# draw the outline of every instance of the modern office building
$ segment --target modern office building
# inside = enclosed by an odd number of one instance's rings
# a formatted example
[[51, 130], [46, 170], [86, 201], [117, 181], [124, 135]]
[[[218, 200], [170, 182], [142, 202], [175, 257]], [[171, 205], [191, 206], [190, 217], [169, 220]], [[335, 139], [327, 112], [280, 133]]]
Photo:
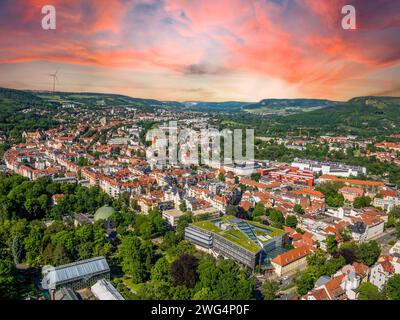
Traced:
[[258, 265], [262, 266], [269, 262], [272, 253], [280, 253], [287, 238], [286, 233], [282, 230], [263, 225], [255, 222], [239, 219], [232, 216], [224, 216], [221, 218], [197, 222], [190, 224], [185, 230], [185, 239], [191, 242], [201, 249], [232, 259], [252, 269]]

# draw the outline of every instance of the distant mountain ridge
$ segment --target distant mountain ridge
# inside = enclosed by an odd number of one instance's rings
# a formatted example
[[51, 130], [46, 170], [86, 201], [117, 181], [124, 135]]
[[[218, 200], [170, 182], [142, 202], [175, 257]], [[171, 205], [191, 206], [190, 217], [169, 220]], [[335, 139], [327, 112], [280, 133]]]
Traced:
[[296, 114], [285, 117], [280, 117], [277, 122], [284, 125], [288, 125], [296, 127], [318, 128], [324, 131], [331, 129], [337, 131], [342, 131], [343, 133], [362, 134], [378, 134], [384, 132], [396, 132], [400, 131], [400, 97], [381, 97], [367, 96], [353, 98], [346, 102], [339, 103], [322, 109], [301, 114]]
[[[44, 104], [47, 102], [74, 102], [80, 104], [96, 104], [100, 101], [107, 105], [114, 105], [133, 104], [162, 107], [180, 110], [208, 112], [235, 112], [262, 109], [277, 110], [288, 108], [291, 109], [298, 109], [317, 108], [320, 110], [313, 110], [306, 113], [298, 115], [296, 114], [287, 116], [287, 120], [306, 121], [306, 118], [317, 117], [321, 115], [335, 113], [335, 115], [346, 114], [363, 106], [367, 108], [366, 111], [371, 112], [371, 108], [378, 109], [388, 112], [394, 105], [398, 105], [400, 97], [380, 97], [370, 96], [353, 98], [346, 102], [341, 102], [323, 99], [264, 99], [258, 102], [243, 102], [235, 101], [215, 102], [193, 101], [179, 102], [181, 101], [165, 101], [154, 99], [148, 99], [132, 97], [119, 94], [95, 93], [52, 92], [48, 91], [19, 90], [0, 87], [0, 99], [12, 100], [20, 102], [25, 102], [31, 105], [35, 103]], [[344, 108], [348, 105], [350, 109]]]
[[252, 104], [246, 107], [246, 109], [256, 109], [262, 107], [276, 108], [289, 107], [297, 108], [308, 107], [326, 107], [335, 105], [339, 102], [329, 100], [321, 99], [264, 99], [259, 102], [255, 104]]
[[[382, 97], [370, 96], [353, 98], [346, 102], [341, 102], [319, 99], [265, 99], [257, 103], [228, 101], [224, 102], [192, 102], [164, 101], [153, 99], [147, 99], [135, 98], [117, 94], [91, 93], [75, 93], [23, 90], [0, 88], [0, 131], [16, 137], [23, 130], [33, 130], [39, 128], [47, 128], [55, 125], [52, 116], [54, 103], [73, 103], [91, 106], [111, 106], [118, 105], [142, 108], [149, 111], [159, 108], [175, 111], [191, 111], [220, 113], [222, 117], [235, 118], [238, 123], [243, 122], [254, 126], [261, 131], [268, 131], [270, 127], [283, 132], [289, 130], [296, 131], [300, 128], [308, 129], [317, 134], [325, 134], [329, 132], [344, 134], [369, 135], [400, 131], [400, 97]], [[260, 116], [267, 113], [268, 117]]]

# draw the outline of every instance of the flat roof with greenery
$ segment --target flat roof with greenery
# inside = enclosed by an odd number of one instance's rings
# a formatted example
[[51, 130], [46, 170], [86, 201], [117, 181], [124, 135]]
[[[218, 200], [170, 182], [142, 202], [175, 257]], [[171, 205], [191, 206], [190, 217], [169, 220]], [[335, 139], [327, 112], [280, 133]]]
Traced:
[[[257, 238], [261, 243], [265, 244], [275, 237], [286, 233], [282, 230], [251, 221], [239, 219], [233, 216], [225, 215], [225, 216], [215, 219], [201, 221], [192, 223], [192, 225], [208, 231], [217, 234], [234, 243], [242, 247], [251, 252], [256, 253], [262, 249], [261, 245], [257, 244], [250, 239], [244, 232], [240, 231], [237, 225], [236, 221], [242, 221], [247, 223], [258, 238]], [[225, 230], [220, 229], [217, 224], [219, 221], [226, 224], [230, 224], [232, 228]], [[266, 240], [259, 239], [259, 236], [263, 236]]]

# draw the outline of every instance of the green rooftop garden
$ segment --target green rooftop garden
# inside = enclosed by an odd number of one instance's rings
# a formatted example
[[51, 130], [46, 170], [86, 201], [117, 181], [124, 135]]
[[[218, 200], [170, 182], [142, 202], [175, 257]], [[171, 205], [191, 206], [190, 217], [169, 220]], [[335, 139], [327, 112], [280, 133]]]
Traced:
[[[196, 222], [192, 224], [192, 225], [217, 234], [234, 243], [239, 245], [244, 248], [252, 252], [257, 252], [262, 249], [260, 246], [248, 238], [245, 234], [238, 230], [233, 228], [225, 231], [216, 226], [215, 222], [220, 220], [221, 222], [229, 224], [236, 217], [228, 215], [221, 217], [221, 218]], [[253, 229], [256, 236], [263, 236], [268, 240], [263, 242], [264, 244], [268, 242], [273, 238], [280, 235], [284, 234], [283, 230], [278, 229], [255, 222], [246, 220], [245, 221], [251, 226], [257, 227]]]
[[212, 220], [204, 220], [206, 221], [201, 221], [193, 223], [192, 224], [192, 225], [206, 230], [211, 232], [218, 233], [219, 233], [223, 230], [221, 230], [211, 222], [210, 221]]
[[221, 233], [219, 234], [228, 240], [237, 244], [241, 246], [250, 251], [255, 253], [261, 250], [261, 247], [260, 247], [253, 242], [245, 235], [237, 230], [233, 229], [231, 229]]
[[252, 221], [247, 221], [249, 224], [260, 228], [272, 231], [272, 232], [266, 234], [271, 237], [275, 237], [281, 235], [283, 235], [285, 232], [283, 230], [279, 229], [269, 226], [264, 225], [260, 223]]

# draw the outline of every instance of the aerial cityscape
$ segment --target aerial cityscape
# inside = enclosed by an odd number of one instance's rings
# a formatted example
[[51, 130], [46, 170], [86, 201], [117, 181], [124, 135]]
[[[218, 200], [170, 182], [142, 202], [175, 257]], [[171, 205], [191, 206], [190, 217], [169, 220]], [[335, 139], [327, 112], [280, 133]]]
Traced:
[[0, 5], [0, 300], [323, 300], [400, 300], [400, 67], [398, 2], [381, 0], [325, 1], [292, 0], [232, 0], [228, 1], [140, 0], [86, 1], [4, 1]]

